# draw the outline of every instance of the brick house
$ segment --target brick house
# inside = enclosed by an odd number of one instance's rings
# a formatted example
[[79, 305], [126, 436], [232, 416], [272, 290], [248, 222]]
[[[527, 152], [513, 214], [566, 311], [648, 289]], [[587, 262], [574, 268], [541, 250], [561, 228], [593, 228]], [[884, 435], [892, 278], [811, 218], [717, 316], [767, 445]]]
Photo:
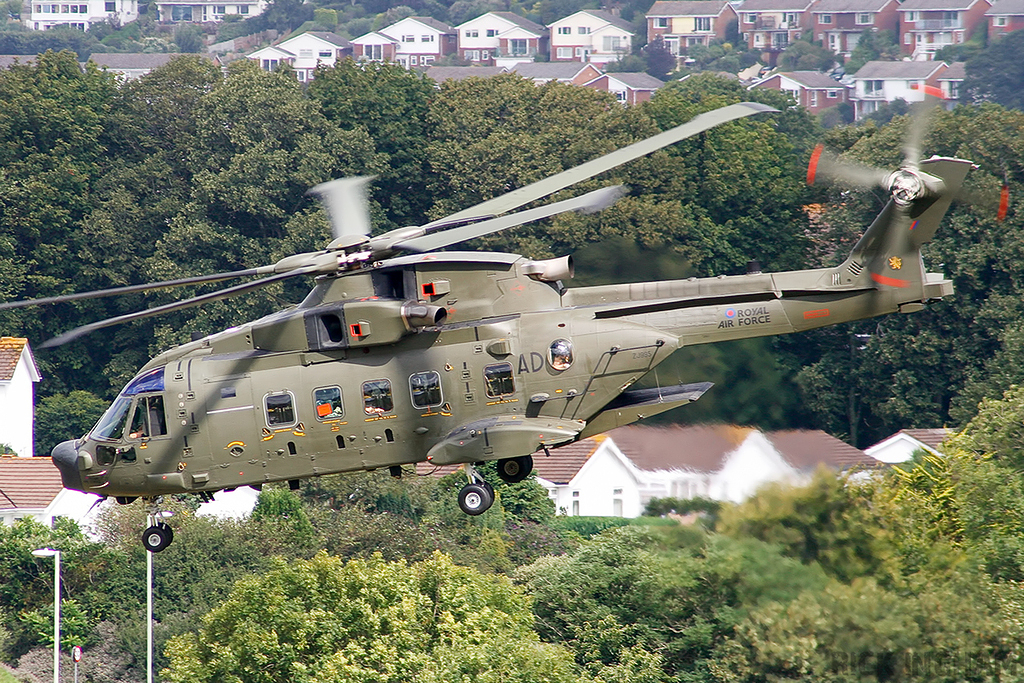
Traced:
[[739, 30], [750, 49], [759, 50], [762, 54], [762, 61], [775, 65], [779, 53], [785, 49], [790, 43], [800, 39], [803, 33], [812, 29], [812, 20], [811, 9], [815, 0], [746, 0], [739, 10]]
[[1024, 0], [997, 0], [985, 13], [988, 23], [988, 35], [990, 40], [1001, 35], [1024, 28]]
[[988, 0], [905, 0], [898, 10], [900, 17], [900, 37], [901, 51], [916, 60], [932, 60], [935, 52], [946, 46], [965, 43], [987, 21], [986, 14], [993, 4]]
[[479, 16], [455, 27], [458, 37], [458, 55], [474, 64], [503, 67], [510, 67], [521, 62], [532, 62], [538, 54], [547, 54], [549, 49], [548, 28], [511, 12], [497, 11]]
[[820, 0], [811, 8], [813, 38], [832, 52], [847, 59], [857, 45], [862, 33], [869, 30], [891, 31], [894, 39], [898, 36], [899, 22], [898, 8], [900, 3], [896, 0]]
[[774, 73], [748, 89], [772, 89], [786, 92], [792, 96], [798, 105], [815, 114], [845, 102], [849, 101], [849, 89], [841, 83], [826, 75], [816, 71], [796, 71]]
[[646, 14], [648, 44], [660, 37], [670, 52], [677, 56], [686, 54], [687, 48], [697, 45], [708, 45], [713, 40], [725, 41], [731, 25], [738, 26], [738, 15], [732, 5], [726, 0], [657, 0]]
[[639, 73], [618, 72], [616, 73], [604, 74], [585, 84], [586, 87], [614, 94], [618, 102], [625, 105], [631, 105], [650, 100], [656, 90], [665, 85], [663, 81], [645, 73]]

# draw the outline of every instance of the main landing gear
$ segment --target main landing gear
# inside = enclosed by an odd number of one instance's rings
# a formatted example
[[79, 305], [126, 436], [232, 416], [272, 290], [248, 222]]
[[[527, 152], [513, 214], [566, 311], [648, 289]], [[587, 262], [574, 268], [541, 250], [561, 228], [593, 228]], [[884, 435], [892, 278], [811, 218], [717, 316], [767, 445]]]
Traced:
[[168, 547], [173, 540], [173, 529], [162, 520], [164, 516], [160, 508], [161, 499], [158, 497], [146, 499], [148, 516], [147, 517], [148, 528], [144, 531], [141, 538], [144, 548], [151, 553], [160, 552]]
[[[464, 467], [469, 481], [460, 491], [458, 501], [461, 510], [468, 515], [477, 516], [487, 511], [492, 505], [494, 501], [494, 489], [489, 483], [485, 481], [472, 464], [467, 463]], [[522, 481], [529, 475], [533, 468], [532, 456], [528, 455], [519, 457], [502, 459], [498, 461], [498, 477], [507, 483], [514, 483]]]

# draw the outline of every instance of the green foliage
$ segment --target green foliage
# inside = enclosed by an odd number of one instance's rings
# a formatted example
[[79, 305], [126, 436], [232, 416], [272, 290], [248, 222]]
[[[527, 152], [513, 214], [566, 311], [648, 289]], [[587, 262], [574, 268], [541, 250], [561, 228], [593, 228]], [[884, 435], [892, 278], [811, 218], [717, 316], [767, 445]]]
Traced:
[[662, 516], [672, 513], [683, 515], [689, 513], [698, 512], [713, 516], [716, 516], [721, 507], [721, 502], [710, 499], [697, 497], [685, 499], [671, 498], [652, 498], [645, 507], [644, 516]]
[[455, 565], [440, 553], [421, 563], [385, 563], [380, 557], [345, 562], [322, 553], [310, 560], [279, 565], [267, 574], [238, 582], [229, 600], [205, 617], [199, 633], [180, 636], [168, 644], [171, 666], [163, 674], [171, 681], [300, 681], [323, 680], [436, 681], [453, 678], [562, 681], [576, 680], [569, 660], [558, 647], [542, 645], [532, 632], [528, 601], [505, 580], [494, 579]]
[[832, 68], [837, 62], [837, 56], [826, 48], [804, 40], [799, 40], [792, 43], [778, 56], [778, 68], [784, 71], [802, 70], [807, 71], [825, 71]]
[[198, 53], [202, 51], [205, 46], [204, 35], [194, 24], [181, 24], [175, 27], [174, 36], [174, 41], [178, 49], [182, 53]]
[[1024, 102], [1021, 95], [1024, 82], [1024, 66], [1019, 58], [1024, 42], [1024, 37], [1015, 31], [992, 40], [988, 46], [967, 59], [965, 66], [966, 74], [963, 86], [962, 101], [975, 103], [992, 102], [1017, 110], [1024, 109]]
[[847, 74], [854, 74], [869, 61], [896, 61], [900, 56], [900, 48], [894, 31], [871, 29], [861, 33], [858, 41], [844, 67]]
[[43, 398], [36, 407], [34, 426], [35, 443], [34, 452], [39, 455], [47, 454], [60, 442], [82, 436], [92, 427], [107, 408], [107, 402], [87, 391], [75, 390], [66, 395], [58, 394]]

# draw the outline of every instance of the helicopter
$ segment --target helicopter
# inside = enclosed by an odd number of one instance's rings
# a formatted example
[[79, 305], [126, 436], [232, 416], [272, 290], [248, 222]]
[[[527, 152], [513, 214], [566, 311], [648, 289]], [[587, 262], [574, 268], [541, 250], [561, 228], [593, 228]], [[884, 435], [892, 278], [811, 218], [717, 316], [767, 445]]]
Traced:
[[[794, 332], [885, 314], [913, 312], [954, 292], [951, 280], [925, 269], [920, 248], [930, 241], [972, 165], [969, 160], [935, 157], [921, 162], [915, 142], [900, 168], [892, 172], [846, 164], [815, 151], [808, 177], [848, 175], [888, 193], [887, 203], [840, 266], [765, 274], [755, 267], [740, 275], [570, 288], [572, 257], [536, 261], [516, 254], [441, 249], [567, 211], [599, 211], [623, 195], [621, 187], [606, 187], [569, 200], [509, 213], [567, 187], [726, 122], [777, 110], [747, 101], [700, 114], [684, 124], [437, 221], [371, 236], [365, 177], [333, 180], [311, 189], [326, 209], [335, 238], [321, 251], [291, 255], [271, 265], [227, 273], [1, 304], [1, 309], [255, 276], [260, 278], [204, 295], [79, 327], [42, 345], [56, 346], [105, 327], [250, 292], [287, 278], [313, 276], [315, 285], [300, 304], [165, 351], [144, 365], [85, 436], [58, 444], [51, 453], [66, 488], [112, 497], [124, 505], [141, 498], [156, 520], [161, 496], [193, 492], [206, 502], [218, 491], [282, 482], [297, 490], [301, 479], [337, 473], [386, 469], [396, 478], [409, 463], [463, 464], [467, 481], [457, 496], [463, 512], [479, 516], [493, 505], [494, 491], [475, 466], [493, 460], [502, 481], [519, 482], [532, 472], [534, 455], [698, 400], [712, 385], [707, 382], [637, 389], [634, 385], [682, 346]], [[156, 521], [141, 536], [146, 551], [159, 552], [173, 542], [171, 527]]]

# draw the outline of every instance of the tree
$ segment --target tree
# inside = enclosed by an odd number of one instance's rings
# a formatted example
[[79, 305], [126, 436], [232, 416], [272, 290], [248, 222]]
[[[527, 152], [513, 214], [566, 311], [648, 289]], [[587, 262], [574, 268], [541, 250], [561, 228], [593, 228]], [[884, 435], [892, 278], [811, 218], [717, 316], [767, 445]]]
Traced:
[[280, 561], [271, 572], [239, 581], [228, 600], [207, 615], [199, 632], [176, 637], [167, 645], [171, 664], [164, 674], [170, 681], [331, 681], [376, 680], [385, 682], [499, 679], [518, 681], [579, 681], [564, 649], [540, 643], [531, 630], [532, 619], [527, 600], [507, 580], [491, 578], [457, 565], [440, 553], [421, 563], [385, 562], [380, 557], [346, 562], [321, 553], [309, 560], [287, 564]]
[[968, 59], [965, 65], [966, 73], [961, 100], [970, 103], [993, 102], [1015, 109], [1024, 109], [1024, 64], [1020, 58], [1024, 47], [1024, 36], [1017, 31], [1008, 33], [997, 39], [992, 40], [989, 46]]
[[844, 67], [846, 73], [853, 74], [869, 61], [881, 60], [886, 61], [894, 61], [898, 59], [900, 54], [900, 47], [897, 43], [895, 33], [890, 30], [883, 30], [871, 29], [862, 32], [858, 41]]
[[66, 395], [58, 394], [43, 398], [36, 407], [34, 426], [34, 451], [38, 456], [47, 454], [60, 442], [82, 436], [92, 427], [107, 408], [107, 402], [91, 393], [83, 390], [75, 390]]
[[174, 34], [174, 41], [181, 53], [197, 53], [203, 50], [205, 46], [202, 32], [193, 24], [181, 24], [176, 27]]
[[836, 55], [824, 47], [803, 40], [799, 40], [792, 43], [778, 56], [778, 68], [785, 71], [804, 70], [825, 71], [832, 68], [837, 62]]
[[676, 58], [667, 47], [663, 39], [659, 36], [644, 46], [644, 52], [647, 61], [646, 66], [646, 72], [653, 77], [663, 80], [667, 80], [670, 73], [676, 69]]

